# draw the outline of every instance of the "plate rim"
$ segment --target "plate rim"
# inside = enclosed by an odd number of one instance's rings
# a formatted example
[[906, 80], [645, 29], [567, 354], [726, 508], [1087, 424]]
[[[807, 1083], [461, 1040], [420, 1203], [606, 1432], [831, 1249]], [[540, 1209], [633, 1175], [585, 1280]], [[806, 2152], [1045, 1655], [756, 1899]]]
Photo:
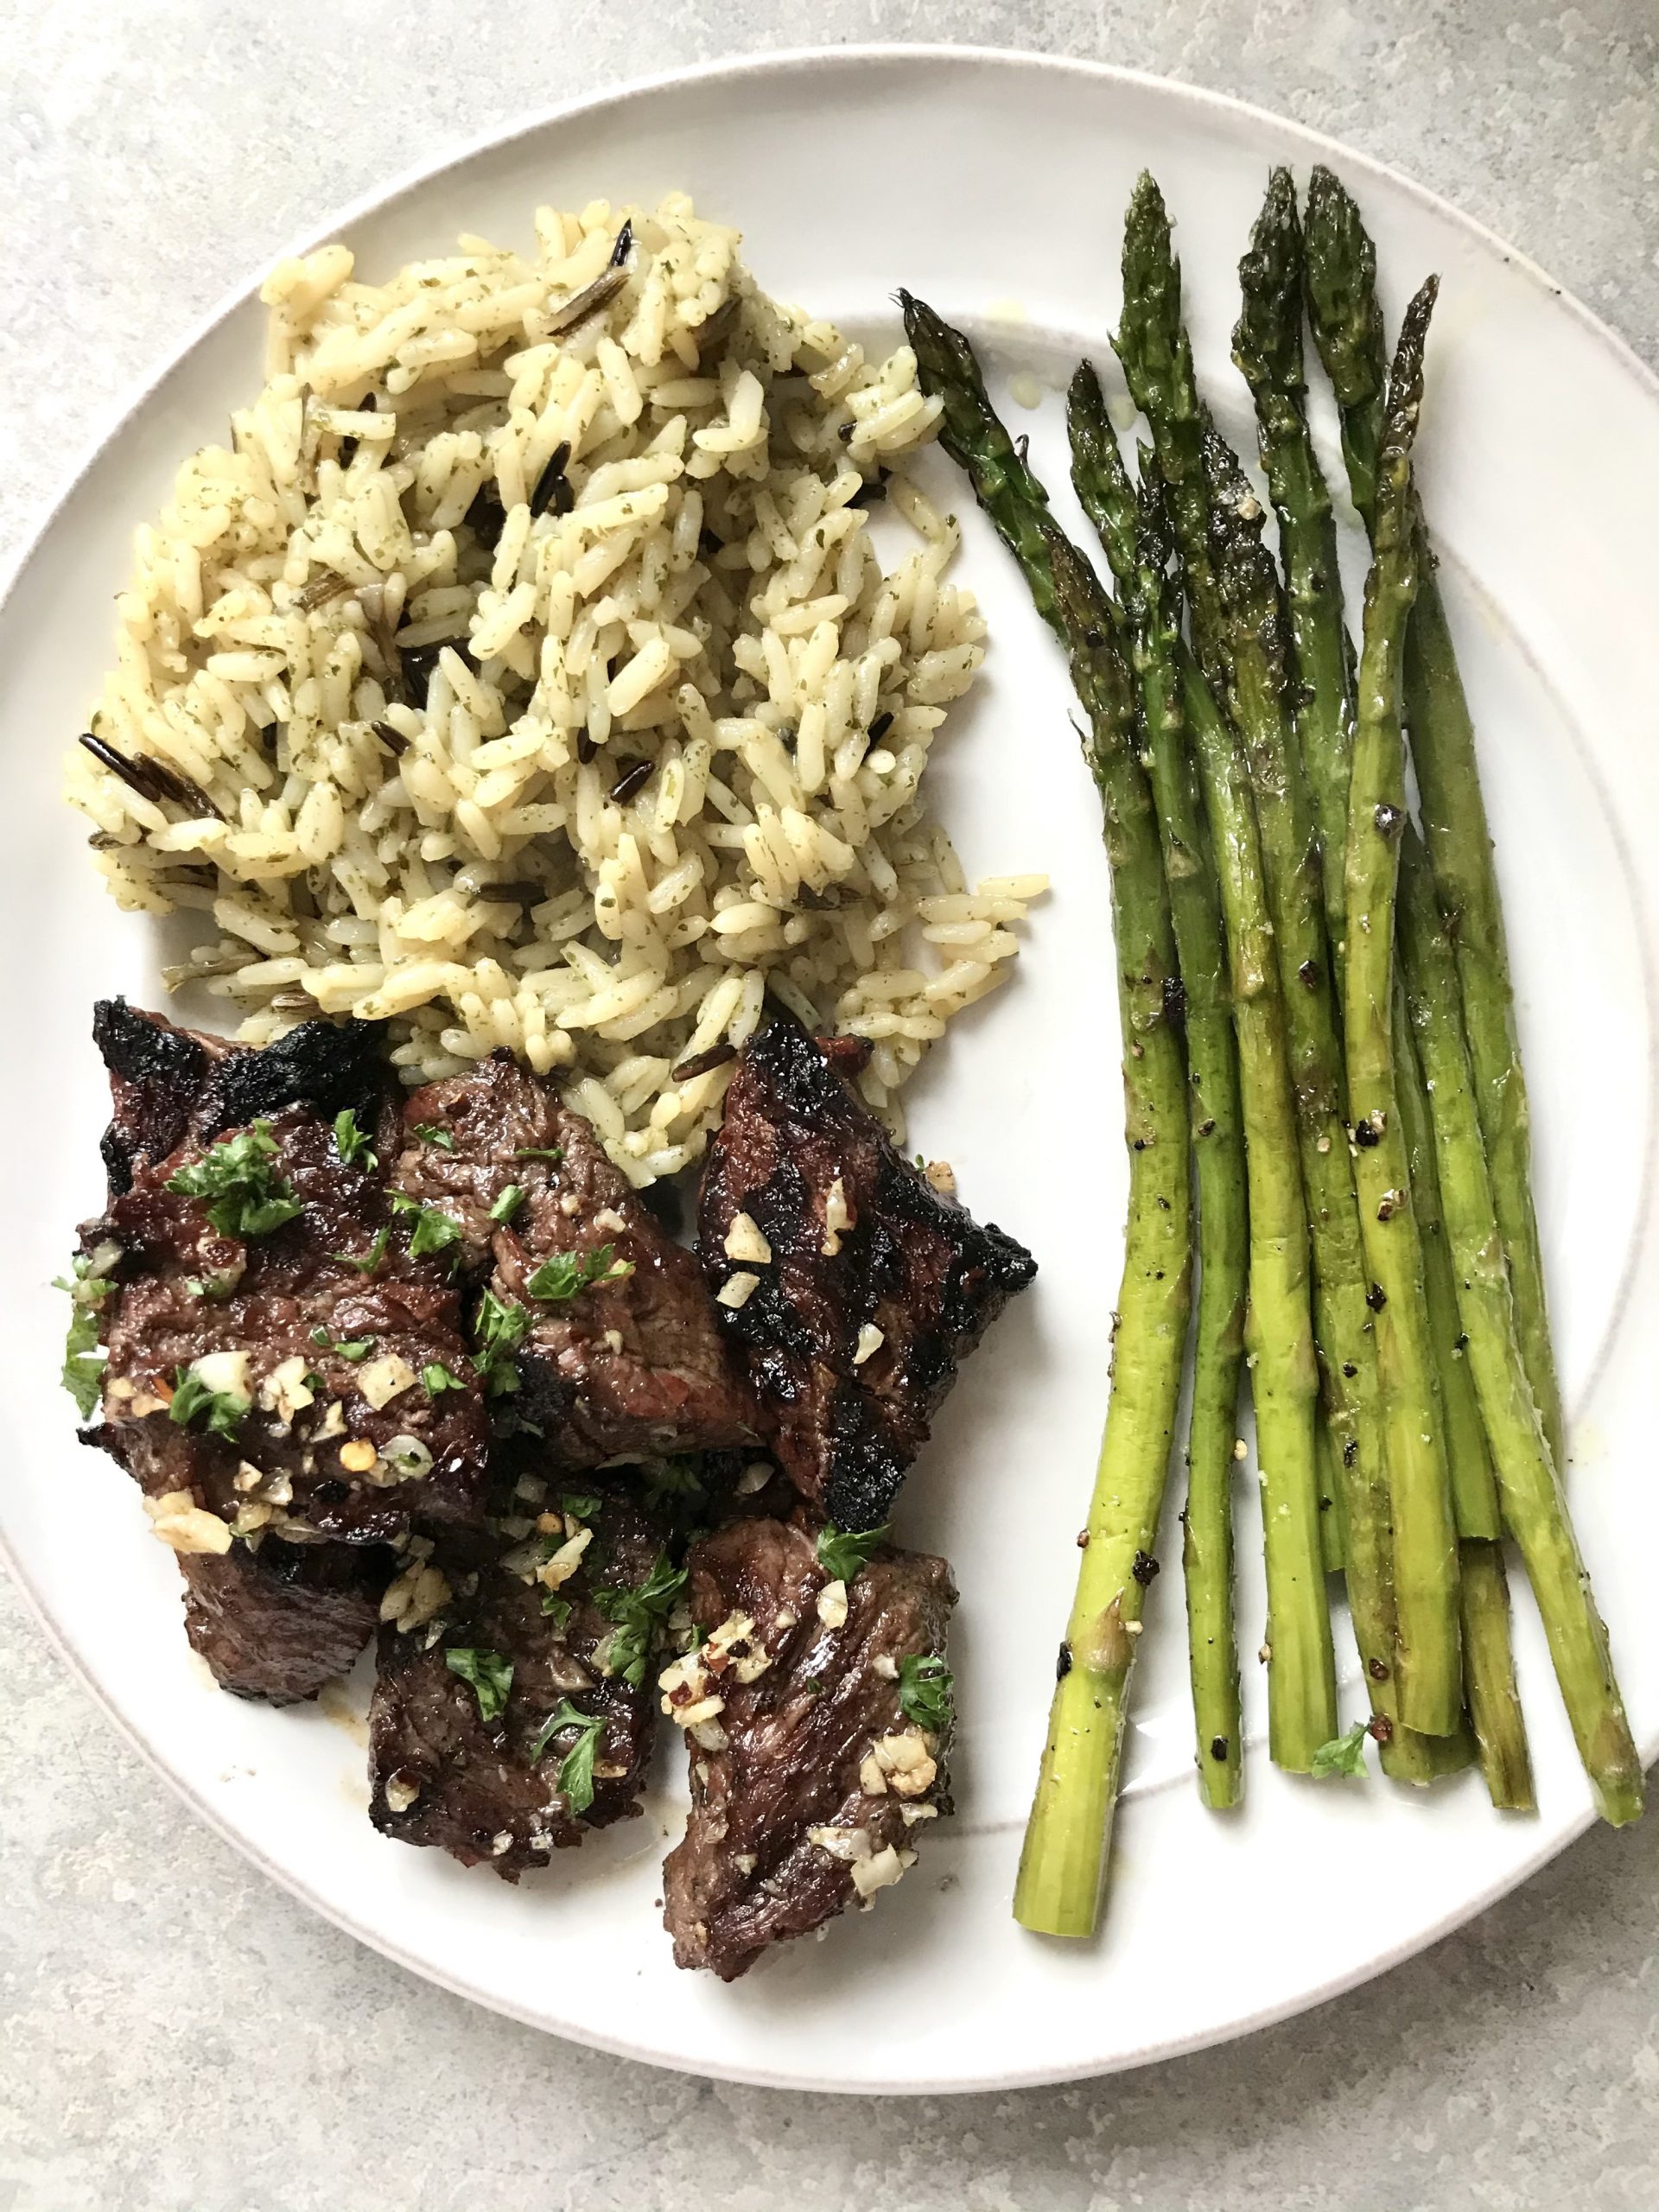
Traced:
[[[808, 45], [728, 56], [641, 75], [529, 111], [430, 161], [414, 164], [333, 209], [252, 267], [171, 341], [153, 367], [100, 415], [15, 556], [0, 573], [1, 619], [84, 481], [181, 364], [257, 296], [268, 270], [285, 257], [303, 255], [442, 178], [558, 125], [684, 88], [759, 79], [938, 64], [994, 73], [1053, 73], [1144, 92], [1287, 133], [1308, 154], [1377, 178], [1497, 256], [1601, 346], [1649, 402], [1659, 407], [1659, 369], [1532, 257], [1395, 165], [1263, 105], [1158, 73], [1088, 58], [1021, 48], [938, 41], [874, 41], [841, 46]], [[1592, 1825], [1593, 1811], [1584, 1808], [1525, 1859], [1448, 1911], [1357, 1967], [1215, 2028], [1201, 2029], [1125, 2055], [957, 2078], [909, 2078], [854, 2085], [655, 2048], [577, 2024], [553, 2024], [495, 1991], [482, 1989], [358, 1923], [348, 1907], [327, 1900], [240, 1831], [116, 1707], [47, 1606], [24, 1565], [0, 1529], [0, 1559], [47, 1639], [101, 1712], [197, 1818], [291, 1897], [370, 1949], [434, 1986], [535, 2030], [613, 2056], [692, 2076], [814, 2094], [948, 2095], [982, 2094], [1106, 2077], [1231, 2042], [1333, 2001], [1431, 1948], [1531, 1878]]]

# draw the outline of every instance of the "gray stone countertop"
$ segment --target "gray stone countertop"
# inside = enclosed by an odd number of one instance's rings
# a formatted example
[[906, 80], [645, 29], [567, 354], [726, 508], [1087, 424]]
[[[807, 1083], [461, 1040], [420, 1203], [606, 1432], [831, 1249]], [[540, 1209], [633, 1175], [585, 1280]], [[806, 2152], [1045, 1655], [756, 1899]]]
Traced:
[[[786, 2202], [894, 2212], [1646, 2212], [1659, 2201], [1659, 1819], [1627, 1835], [1592, 1833], [1519, 1894], [1384, 1980], [1245, 2043], [1094, 2084], [962, 2100], [827, 2100], [698, 2082], [553, 2042], [426, 1986], [311, 1916], [197, 1823], [100, 1715], [0, 1577], [0, 2212], [760, 2212]], [[560, 98], [676, 65], [769, 47], [890, 39], [1022, 46], [1106, 59], [1237, 94], [1339, 136], [1407, 170], [1538, 257], [1653, 361], [1659, 361], [1659, 16], [1649, 0], [1165, 0], [1155, 7], [1115, 0], [771, 0], [390, 4], [347, 0], [318, 10], [207, 0], [13, 1], [0, 11], [0, 169], [8, 221], [0, 281], [0, 547], [16, 549], [94, 427], [213, 302], [302, 226], [408, 166]]]

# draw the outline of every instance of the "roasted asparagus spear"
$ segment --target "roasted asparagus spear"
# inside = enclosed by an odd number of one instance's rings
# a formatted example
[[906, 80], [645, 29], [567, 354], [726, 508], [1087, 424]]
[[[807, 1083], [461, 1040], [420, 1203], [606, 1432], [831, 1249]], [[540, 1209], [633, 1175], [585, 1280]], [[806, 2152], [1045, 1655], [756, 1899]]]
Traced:
[[1191, 1235], [1185, 1059], [1174, 1016], [1178, 979], [1169, 898], [1151, 790], [1136, 748], [1133, 688], [1113, 606], [1089, 565], [1053, 524], [1045, 495], [990, 406], [970, 346], [918, 299], [899, 295], [924, 388], [945, 400], [941, 442], [967, 472], [980, 501], [1023, 569], [1035, 603], [1063, 643], [1088, 723], [1085, 754], [1103, 803], [1110, 874], [1129, 1167], [1129, 1203], [1124, 1269], [1117, 1301], [1112, 1387], [1077, 1582], [1015, 1891], [1014, 1916], [1039, 1933], [1086, 1936], [1097, 1923], [1120, 1770], [1128, 1696], [1176, 1419], [1190, 1308]]

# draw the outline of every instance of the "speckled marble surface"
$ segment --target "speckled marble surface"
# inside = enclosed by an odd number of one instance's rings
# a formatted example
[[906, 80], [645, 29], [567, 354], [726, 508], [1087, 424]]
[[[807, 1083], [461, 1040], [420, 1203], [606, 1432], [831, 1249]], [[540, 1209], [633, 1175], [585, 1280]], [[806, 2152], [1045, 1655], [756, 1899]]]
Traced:
[[[1258, 2212], [1646, 2211], [1659, 2198], [1659, 1826], [1588, 1837], [1522, 1892], [1384, 1981], [1245, 2044], [1099, 2084], [950, 2101], [797, 2098], [671, 2077], [549, 2041], [421, 1984], [309, 1916], [195, 1822], [107, 1725], [0, 1582], [0, 2212], [765, 2212], [781, 2201], [898, 2212]], [[518, 112], [642, 72], [762, 47], [906, 37], [1027, 46], [1104, 58], [1239, 94], [1343, 137], [1398, 164], [1536, 255], [1647, 356], [1659, 361], [1659, 13], [1649, 0], [1399, 0], [1364, 9], [1338, 0], [942, 0], [932, 7], [865, 0], [684, 0], [391, 5], [342, 0], [322, 10], [180, 0], [106, 8], [15, 0], [0, 10], [0, 169], [9, 219], [0, 281], [0, 566], [29, 532], [67, 457], [228, 285], [332, 207]]]

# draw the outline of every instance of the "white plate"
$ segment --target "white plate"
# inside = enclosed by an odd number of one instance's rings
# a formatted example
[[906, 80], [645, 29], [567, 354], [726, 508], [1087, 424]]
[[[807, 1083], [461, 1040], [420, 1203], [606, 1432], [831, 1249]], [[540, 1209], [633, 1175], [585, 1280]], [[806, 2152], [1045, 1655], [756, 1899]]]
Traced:
[[[1131, 2065], [1260, 2025], [1364, 1979], [1454, 1926], [1557, 1852], [1590, 1814], [1529, 1600], [1518, 1599], [1521, 1666], [1538, 1769], [1540, 1815], [1502, 1821], [1469, 1777], [1422, 1802], [1382, 1789], [1293, 1783], [1252, 1745], [1243, 1814], [1206, 1815], [1192, 1784], [1179, 1571], [1166, 1572], [1150, 1608], [1110, 1910], [1101, 1942], [1063, 1948], [1016, 1930], [1007, 1901], [1102, 1415], [1123, 1193], [1105, 869], [1060, 666], [986, 527], [970, 516], [962, 565], [993, 622], [986, 682], [947, 728], [932, 779], [970, 873], [1043, 868], [1055, 878], [1013, 987], [958, 1028], [917, 1085], [916, 1139], [957, 1162], [969, 1203], [1030, 1242], [1044, 1272], [972, 1363], [901, 1503], [899, 1533], [954, 1560], [964, 1594], [954, 1650], [963, 1719], [959, 1813], [899, 1891], [729, 1988], [673, 1970], [653, 1900], [675, 1798], [518, 1890], [379, 1839], [367, 1823], [358, 1702], [278, 1714], [213, 1694], [186, 1657], [173, 1565], [145, 1535], [134, 1491], [108, 1462], [79, 1451], [55, 1379], [64, 1311], [47, 1286], [99, 1192], [95, 1142], [105, 1102], [87, 1025], [95, 993], [156, 1000], [158, 937], [104, 899], [57, 792], [60, 756], [97, 688], [134, 525], [159, 506], [176, 462], [259, 383], [260, 315], [251, 289], [194, 339], [102, 447], [44, 531], [0, 620], [5, 806], [3, 1033], [16, 1058], [0, 1105], [12, 1190], [3, 1262], [10, 1444], [0, 1522], [15, 1567], [85, 1678], [204, 1816], [321, 1912], [422, 1974], [535, 2024], [628, 2055], [734, 2079], [843, 2090], [961, 2089], [1051, 2080]], [[1523, 1003], [1544, 1233], [1578, 1450], [1573, 1495], [1644, 1755], [1659, 1744], [1659, 1622], [1646, 1581], [1659, 1536], [1649, 1376], [1659, 1271], [1650, 1217], [1659, 707], [1650, 642], [1659, 594], [1659, 391], [1630, 355], [1536, 270], [1406, 181], [1273, 118], [1169, 85], [1027, 57], [901, 49], [788, 57], [696, 73], [583, 104], [423, 178], [336, 224], [371, 269], [442, 248], [461, 229], [520, 239], [537, 200], [650, 200], [677, 185], [746, 232], [747, 257], [766, 285], [891, 341], [901, 283], [988, 339], [999, 378], [1033, 371], [1052, 396], [1015, 422], [1057, 488], [1065, 478], [1057, 391], [1081, 348], [1109, 365], [1121, 212], [1138, 168], [1154, 166], [1178, 217], [1201, 369], [1225, 429], [1248, 440], [1245, 395], [1226, 358], [1237, 263], [1271, 162], [1335, 161], [1376, 231], [1390, 312], [1429, 268], [1442, 271], [1422, 469], [1478, 722]], [[1249, 1484], [1240, 1484], [1243, 1643], [1255, 1647], [1262, 1603]]]

